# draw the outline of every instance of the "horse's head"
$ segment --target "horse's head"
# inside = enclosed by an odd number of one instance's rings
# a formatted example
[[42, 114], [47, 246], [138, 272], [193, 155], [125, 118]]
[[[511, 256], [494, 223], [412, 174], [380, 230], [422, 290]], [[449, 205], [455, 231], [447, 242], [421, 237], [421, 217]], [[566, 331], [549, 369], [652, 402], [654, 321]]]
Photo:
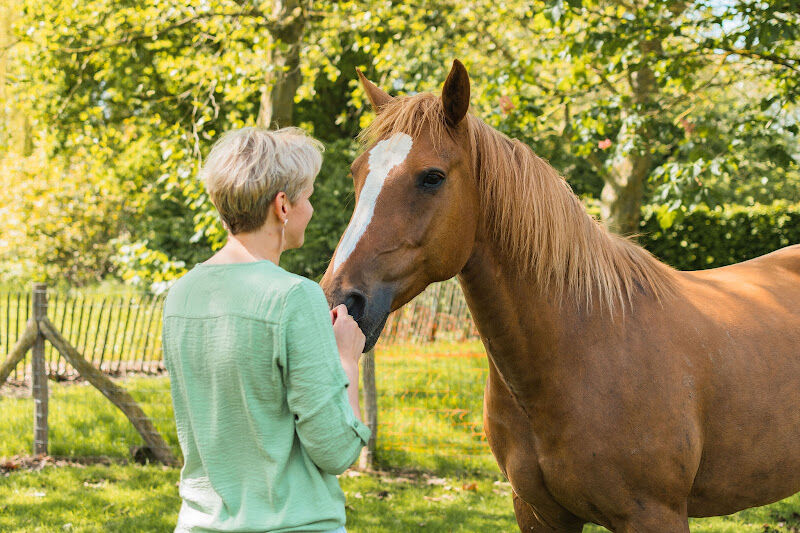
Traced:
[[441, 98], [426, 93], [395, 99], [358, 73], [377, 117], [364, 134], [370, 145], [351, 165], [356, 194], [356, 203], [353, 215], [321, 283], [331, 305], [345, 304], [367, 337], [365, 351], [373, 347], [390, 312], [404, 305], [431, 283], [451, 278], [462, 270], [470, 255], [476, 236], [479, 200], [473, 177], [467, 112], [469, 105], [469, 79], [465, 67], [456, 60], [444, 85]]

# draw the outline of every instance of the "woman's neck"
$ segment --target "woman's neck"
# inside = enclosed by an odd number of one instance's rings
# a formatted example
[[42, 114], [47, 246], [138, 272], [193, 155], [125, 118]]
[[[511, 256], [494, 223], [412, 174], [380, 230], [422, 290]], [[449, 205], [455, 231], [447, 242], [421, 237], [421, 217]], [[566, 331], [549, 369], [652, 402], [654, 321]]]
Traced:
[[274, 228], [267, 225], [254, 232], [241, 233], [234, 235], [229, 233], [226, 244], [213, 256], [204, 263], [209, 264], [219, 264], [252, 262], [262, 260], [269, 260], [278, 266], [283, 248], [282, 243], [283, 237], [281, 232], [282, 228]]

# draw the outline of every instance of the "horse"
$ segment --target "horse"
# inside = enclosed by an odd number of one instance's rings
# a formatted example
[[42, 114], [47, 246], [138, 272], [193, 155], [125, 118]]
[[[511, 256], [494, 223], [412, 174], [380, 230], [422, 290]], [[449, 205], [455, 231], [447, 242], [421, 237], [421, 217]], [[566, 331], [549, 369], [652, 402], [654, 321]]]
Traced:
[[361, 134], [365, 149], [351, 166], [357, 199], [352, 217], [321, 282], [330, 305], [345, 304], [365, 334], [367, 351], [374, 346], [389, 314], [409, 301], [431, 283], [457, 276], [484, 345], [489, 369], [484, 398], [484, 429], [494, 457], [513, 489], [513, 507], [521, 532], [578, 532], [589, 521], [615, 531], [689, 532], [688, 517], [720, 515], [776, 501], [800, 490], [800, 246], [794, 245], [742, 263], [704, 271], [680, 272], [662, 263], [631, 240], [611, 233], [588, 214], [561, 175], [522, 142], [499, 133], [469, 112], [470, 83], [466, 68], [456, 59], [438, 97], [428, 92], [394, 98], [358, 73], [376, 117]]

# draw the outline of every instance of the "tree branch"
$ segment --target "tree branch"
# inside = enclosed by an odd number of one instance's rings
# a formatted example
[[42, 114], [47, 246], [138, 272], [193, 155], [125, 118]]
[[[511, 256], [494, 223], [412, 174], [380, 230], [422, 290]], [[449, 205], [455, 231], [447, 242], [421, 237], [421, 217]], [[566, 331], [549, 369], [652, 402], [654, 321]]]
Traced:
[[695, 86], [693, 88], [664, 106], [663, 109], [670, 109], [684, 101], [691, 99], [700, 91], [709, 88], [719, 74], [725, 62], [732, 53], [726, 53], [721, 59], [713, 73], [706, 81]]
[[784, 57], [771, 54], [762, 54], [752, 50], [743, 49], [720, 46], [716, 46], [716, 47], [726, 51], [728, 55], [733, 54], [767, 61], [784, 66], [792, 70], [800, 72], [800, 57]]
[[592, 65], [589, 66], [601, 80], [604, 86], [605, 86], [613, 93], [618, 95], [620, 93], [615, 86], [611, 82], [602, 72], [601, 70]]

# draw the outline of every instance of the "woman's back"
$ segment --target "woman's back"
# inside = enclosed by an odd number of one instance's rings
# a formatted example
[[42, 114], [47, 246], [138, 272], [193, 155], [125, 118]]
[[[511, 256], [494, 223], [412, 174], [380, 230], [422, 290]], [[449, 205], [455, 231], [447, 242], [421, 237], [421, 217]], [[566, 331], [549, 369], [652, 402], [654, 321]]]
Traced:
[[266, 261], [197, 266], [174, 284], [164, 305], [164, 355], [170, 375], [178, 435], [184, 455], [180, 492], [183, 499], [177, 530], [327, 531], [345, 525], [344, 498], [335, 476], [351, 464], [368, 436], [368, 429], [356, 419], [344, 393], [348, 381], [342, 369], [325, 299], [317, 284]]

